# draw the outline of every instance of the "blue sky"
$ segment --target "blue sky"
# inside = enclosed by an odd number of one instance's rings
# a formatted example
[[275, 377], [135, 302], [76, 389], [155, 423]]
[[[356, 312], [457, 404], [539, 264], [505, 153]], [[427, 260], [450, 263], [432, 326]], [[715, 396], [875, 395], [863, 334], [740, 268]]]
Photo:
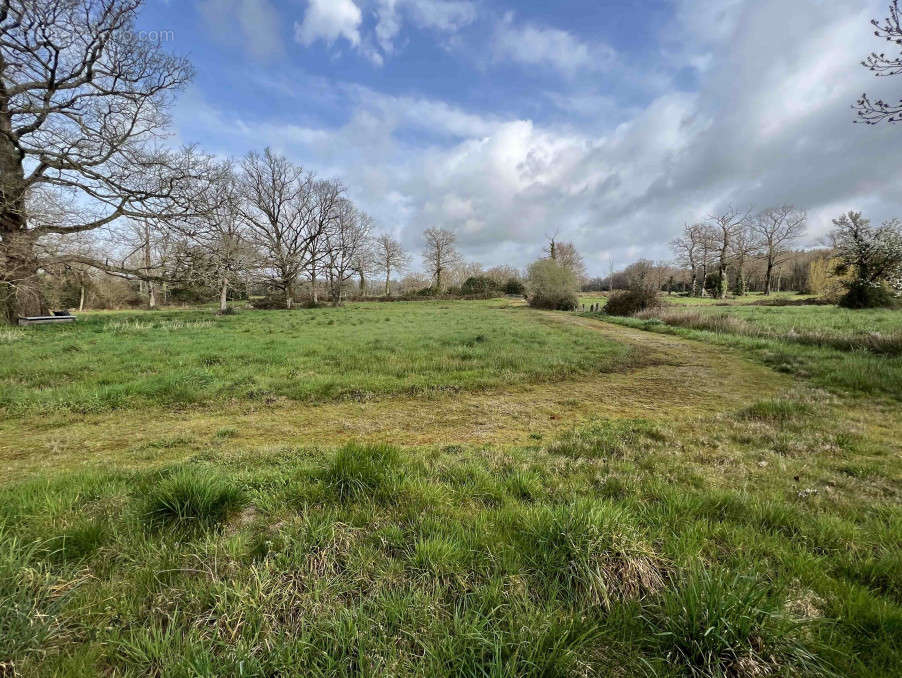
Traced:
[[606, 272], [610, 256], [621, 266], [640, 256], [663, 260], [670, 256], [667, 243], [683, 224], [727, 206], [759, 208], [790, 202], [810, 211], [812, 243], [828, 229], [830, 218], [849, 208], [862, 209], [875, 220], [902, 214], [902, 172], [895, 161], [902, 150], [902, 129], [853, 126], [850, 106], [861, 91], [902, 94], [902, 82], [875, 81], [857, 62], [876, 47], [867, 20], [886, 15], [887, 0], [588, 0], [553, 2], [485, 0], [147, 0], [139, 22], [141, 30], [167, 32], [166, 49], [189, 56], [197, 71], [193, 83], [179, 97], [173, 111], [174, 142], [196, 143], [216, 153], [235, 156], [269, 145], [318, 174], [342, 178], [351, 197], [415, 252], [423, 229], [436, 225], [454, 230], [466, 256], [487, 266], [506, 262], [521, 267], [539, 255], [543, 236], [554, 232], [578, 244], [592, 273]]

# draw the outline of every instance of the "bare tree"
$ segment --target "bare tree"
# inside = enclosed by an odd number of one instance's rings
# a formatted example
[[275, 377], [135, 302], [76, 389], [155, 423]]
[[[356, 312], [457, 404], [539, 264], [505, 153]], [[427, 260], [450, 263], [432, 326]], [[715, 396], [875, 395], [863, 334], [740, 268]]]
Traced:
[[764, 290], [765, 295], [770, 294], [773, 289], [773, 274], [775, 269], [784, 263], [789, 256], [793, 245], [807, 229], [807, 216], [805, 212], [789, 205], [767, 209], [757, 215], [751, 222], [752, 231], [760, 242], [761, 251], [766, 263]]
[[735, 273], [736, 277], [734, 291], [735, 296], [744, 296], [747, 291], [747, 284], [745, 266], [747, 261], [758, 254], [761, 249], [761, 243], [751, 226], [752, 220], [745, 219], [737, 228], [731, 243], [731, 251], [735, 267]]
[[[886, 77], [902, 74], [902, 24], [902, 8], [900, 8], [900, 0], [891, 0], [889, 8], [890, 15], [882, 23], [875, 18], [871, 22], [875, 28], [875, 36], [892, 44], [896, 49], [900, 49], [900, 55], [888, 56], [884, 53], [873, 52], [860, 63], [878, 77]], [[853, 107], [857, 112], [857, 122], [874, 125], [884, 120], [890, 123], [902, 122], [902, 99], [895, 103], [886, 102], [881, 99], [872, 100], [865, 92]]]
[[311, 283], [311, 299], [314, 305], [318, 304], [318, 275], [325, 272], [326, 260], [328, 256], [327, 233], [338, 217], [339, 205], [345, 190], [344, 186], [340, 182], [333, 180], [320, 180], [313, 183], [313, 191], [312, 216], [309, 228], [309, 243], [306, 269]]
[[[671, 242], [671, 247], [681, 265], [688, 268], [690, 272], [690, 296], [697, 296], [699, 292], [698, 279], [698, 270], [702, 254], [705, 225], [696, 223], [691, 225], [685, 224], [682, 230], [683, 234]], [[701, 287], [705, 285], [703, 279]]]
[[[189, 80], [192, 71], [186, 61], [163, 53], [157, 44], [140, 36], [134, 29], [134, 20], [143, 0], [1, 0], [0, 5], [0, 268], [5, 318], [48, 312], [39, 283], [41, 267], [61, 262], [42, 259], [38, 250], [41, 239], [51, 234], [66, 235], [93, 230], [123, 217], [140, 219], [154, 215], [161, 217], [190, 209], [191, 195], [181, 195], [184, 179], [193, 173], [189, 155], [160, 149], [154, 144], [169, 121], [166, 112], [172, 93]], [[35, 192], [62, 194], [81, 207], [61, 222], [34, 220], [29, 212], [29, 196]], [[102, 266], [102, 262], [84, 260], [80, 263]]]
[[336, 217], [327, 232], [327, 268], [333, 305], [337, 306], [341, 305], [344, 285], [355, 273], [354, 264], [366, 245], [371, 227], [371, 218], [356, 208], [349, 200], [341, 198], [336, 207]]
[[583, 258], [572, 242], [557, 242], [553, 244], [554, 255], [554, 259], [561, 265], [574, 272], [581, 282], [586, 276], [586, 266]]
[[[208, 205], [199, 215], [177, 223], [175, 227], [187, 243], [179, 250], [185, 255], [182, 260], [190, 281], [202, 283], [219, 291], [219, 312], [224, 313], [228, 307], [228, 292], [257, 264], [257, 253], [249, 238], [248, 228], [243, 216], [244, 205], [240, 181], [231, 162], [224, 162], [215, 168], [216, 173], [209, 181], [205, 195]], [[198, 256], [190, 256], [199, 249]]]
[[248, 225], [251, 239], [261, 251], [266, 278], [285, 294], [286, 309], [292, 308], [297, 278], [308, 262], [307, 258], [318, 231], [310, 226], [317, 221], [313, 216], [313, 178], [301, 168], [267, 148], [262, 155], [252, 152], [248, 153], [243, 160], [241, 215]]
[[375, 258], [377, 262], [377, 269], [385, 274], [385, 296], [391, 296], [391, 276], [393, 272], [402, 272], [410, 265], [410, 256], [403, 248], [400, 242], [396, 241], [387, 234], [380, 234], [375, 241]]
[[709, 217], [717, 237], [718, 259], [718, 288], [716, 294], [717, 298], [725, 298], [727, 293], [727, 270], [729, 263], [734, 239], [737, 233], [744, 225], [748, 218], [748, 212], [741, 213], [732, 208], [728, 208], [723, 213]]
[[367, 278], [377, 270], [378, 264], [376, 256], [375, 242], [368, 233], [352, 262], [352, 268], [359, 280], [359, 285], [358, 289], [361, 296], [365, 296], [367, 292]]
[[423, 254], [427, 269], [433, 280], [437, 291], [443, 291], [443, 276], [451, 269], [461, 263], [462, 259], [454, 246], [456, 235], [451, 231], [435, 228], [429, 228], [424, 231], [425, 248]]

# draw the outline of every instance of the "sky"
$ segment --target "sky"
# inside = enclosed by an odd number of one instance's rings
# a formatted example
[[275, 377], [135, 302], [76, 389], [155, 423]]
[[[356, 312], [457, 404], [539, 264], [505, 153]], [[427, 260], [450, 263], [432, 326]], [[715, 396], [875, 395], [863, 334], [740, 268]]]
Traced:
[[172, 143], [195, 143], [216, 154], [235, 157], [269, 146], [319, 176], [341, 179], [353, 200], [413, 252], [420, 252], [425, 227], [451, 229], [465, 258], [488, 266], [507, 264], [522, 268], [540, 255], [547, 235], [574, 242], [585, 258], [590, 275], [605, 275], [612, 259], [618, 269], [639, 258], [671, 260], [669, 243], [684, 225], [730, 207], [748, 211], [789, 203], [808, 211], [810, 228], [803, 245], [817, 245], [837, 215], [854, 208], [877, 222], [902, 214], [902, 127], [855, 125], [851, 106], [863, 91], [892, 100], [902, 97], [902, 77], [876, 79], [859, 63], [871, 50], [883, 49], [868, 21], [888, 15], [888, 0], [335, 0], [146, 0], [138, 28], [162, 36], [164, 49], [190, 58], [196, 76], [174, 104]]

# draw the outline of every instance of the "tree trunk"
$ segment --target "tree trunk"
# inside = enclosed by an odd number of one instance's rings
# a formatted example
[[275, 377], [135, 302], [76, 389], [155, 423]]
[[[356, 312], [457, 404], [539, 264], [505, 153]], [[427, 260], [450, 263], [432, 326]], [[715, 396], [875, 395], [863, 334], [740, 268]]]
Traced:
[[772, 279], [773, 263], [773, 259], [769, 257], [767, 263], [766, 273], [765, 278], [764, 295], [769, 295], [772, 290]]
[[82, 312], [84, 310], [85, 294], [85, 287], [83, 281], [80, 286], [79, 312]]
[[359, 291], [361, 296], [365, 296], [366, 288], [366, 282], [364, 273], [362, 270], [358, 272], [359, 276]]
[[286, 309], [291, 310], [293, 302], [293, 282], [290, 280], [285, 280], [283, 285], [285, 290], [286, 300]]
[[0, 102], [0, 309], [6, 321], [15, 323], [18, 316], [44, 315], [50, 312], [39, 281], [39, 265], [35, 251], [34, 237], [28, 232], [25, 199], [25, 181], [21, 155], [11, 140], [11, 125], [7, 107], [7, 100], [3, 98]]
[[[4, 232], [0, 257], [2, 268], [0, 283], [0, 300], [6, 321], [14, 324], [19, 316], [49, 315], [49, 309], [40, 284], [38, 259], [35, 254], [33, 238], [24, 230], [24, 224], [21, 229]], [[6, 218], [11, 215], [1, 215]]]
[[386, 268], [385, 291], [385, 296], [387, 297], [391, 296], [390, 283], [390, 269]]
[[312, 303], [315, 307], [318, 303], [317, 281], [316, 274], [316, 268], [315, 264], [311, 264], [311, 291]]
[[227, 278], [223, 277], [221, 285], [219, 310], [223, 313], [227, 311], [227, 304], [228, 282]]

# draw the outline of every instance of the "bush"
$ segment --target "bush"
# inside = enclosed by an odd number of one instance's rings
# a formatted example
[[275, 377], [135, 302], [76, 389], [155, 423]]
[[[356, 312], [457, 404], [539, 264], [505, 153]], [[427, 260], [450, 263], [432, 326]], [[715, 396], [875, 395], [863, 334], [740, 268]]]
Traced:
[[573, 310], [577, 308], [578, 302], [579, 281], [575, 272], [551, 259], [545, 259], [534, 262], [529, 268], [528, 277], [529, 305], [536, 308], [556, 310]]
[[183, 523], [192, 522], [205, 527], [223, 522], [244, 504], [243, 493], [227, 479], [209, 470], [186, 468], [162, 476], [146, 490], [143, 513], [146, 519], [153, 525], [159, 526], [168, 523]]
[[884, 286], [858, 281], [854, 281], [848, 284], [848, 290], [839, 300], [838, 304], [845, 308], [856, 309], [892, 307], [895, 303], [891, 294]]
[[471, 276], [464, 281], [460, 288], [460, 294], [467, 296], [480, 296], [486, 298], [490, 298], [496, 296], [500, 293], [499, 285], [491, 278], [484, 276]]
[[616, 291], [611, 294], [603, 310], [610, 315], [623, 316], [628, 316], [660, 306], [660, 302], [656, 289], [646, 286], [638, 286], [632, 289]]
[[286, 309], [286, 298], [284, 294], [270, 294], [260, 298], [255, 298], [251, 300], [251, 304], [254, 309], [263, 310], [281, 310]]
[[526, 288], [522, 281], [515, 278], [511, 278], [503, 285], [503, 291], [505, 294], [521, 296], [525, 294]]

